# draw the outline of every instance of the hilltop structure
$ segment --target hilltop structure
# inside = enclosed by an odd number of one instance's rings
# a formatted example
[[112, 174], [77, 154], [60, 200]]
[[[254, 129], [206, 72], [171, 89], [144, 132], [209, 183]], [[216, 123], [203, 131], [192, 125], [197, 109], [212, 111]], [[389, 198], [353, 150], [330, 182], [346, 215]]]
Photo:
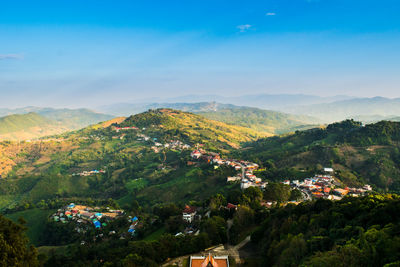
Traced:
[[191, 256], [190, 259], [190, 267], [229, 267], [229, 263], [228, 256], [213, 256], [210, 254], [207, 256]]

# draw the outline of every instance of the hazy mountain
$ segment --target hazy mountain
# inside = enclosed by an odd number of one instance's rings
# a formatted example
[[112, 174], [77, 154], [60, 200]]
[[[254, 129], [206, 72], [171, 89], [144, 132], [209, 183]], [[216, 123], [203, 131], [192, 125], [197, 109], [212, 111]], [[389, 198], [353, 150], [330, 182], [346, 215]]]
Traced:
[[69, 129], [77, 129], [82, 128], [88, 125], [108, 120], [115, 116], [95, 112], [91, 110], [87, 109], [66, 109], [68, 108], [60, 109], [51, 108], [33, 107], [22, 107], [24, 108], [10, 109], [4, 108], [0, 109], [0, 117], [15, 114], [25, 114], [33, 112], [42, 116], [46, 118], [60, 122], [64, 126]]
[[104, 109], [105, 112], [123, 116], [130, 114], [134, 114], [145, 110], [163, 108], [169, 108], [189, 112], [196, 113], [210, 119], [236, 125], [242, 126], [266, 133], [270, 135], [279, 134], [301, 129], [306, 129], [312, 127], [316, 127], [320, 122], [318, 119], [307, 116], [300, 115], [298, 116], [275, 111], [266, 110], [250, 107], [237, 106], [230, 104], [223, 104], [215, 102], [202, 102], [198, 103], [163, 103], [139, 104], [111, 105]]
[[87, 126], [93, 124], [113, 118], [113, 116], [104, 114], [97, 113], [87, 109], [60, 109], [31, 107], [25, 107], [27, 108], [11, 109], [0, 109], [0, 115], [5, 116], [0, 118], [0, 139], [15, 140], [24, 140], [36, 138], [44, 136], [62, 133], [67, 131], [79, 129]]
[[6, 116], [0, 118], [0, 139], [15, 140], [22, 140], [31, 139], [43, 136], [48, 135], [58, 134], [69, 130], [68, 128], [63, 126], [57, 122], [53, 120], [44, 117], [36, 113], [31, 112], [27, 114], [15, 114]]
[[[258, 108], [285, 111], [286, 108], [301, 105], [310, 105], [323, 103], [327, 103], [344, 100], [352, 99], [354, 97], [346, 96], [320, 97], [321, 96], [299, 94], [295, 95], [287, 94], [259, 94], [255, 95], [231, 96], [207, 95], [188, 95], [179, 97], [167, 98], [155, 98], [141, 99], [134, 101], [131, 103], [120, 103], [98, 107], [97, 110], [108, 114], [121, 115], [125, 115], [141, 112], [148, 109], [148, 105], [154, 105], [154, 103], [164, 103], [162, 105], [178, 103], [188, 103], [213, 102], [243, 106], [257, 107]], [[175, 108], [172, 105], [171, 108]]]
[[337, 121], [350, 118], [360, 119], [365, 122], [372, 122], [384, 119], [388, 120], [389, 119], [400, 115], [400, 98], [392, 99], [380, 97], [376, 97], [372, 98], [359, 98], [328, 103], [293, 107], [288, 109], [288, 112], [296, 114], [302, 114], [316, 117], [328, 122]]
[[108, 120], [112, 119], [115, 116], [95, 112], [88, 109], [57, 109], [45, 108], [38, 111], [37, 113], [47, 118], [54, 120], [71, 129], [79, 129], [85, 127], [89, 125]]
[[280, 134], [303, 129], [307, 129], [317, 127], [319, 123], [318, 119], [307, 116], [286, 114], [286, 113], [279, 112], [248, 107], [241, 107], [233, 106], [231, 107], [222, 107], [215, 111], [199, 112], [199, 114], [210, 119], [251, 128], [255, 130], [272, 134]]
[[225, 108], [233, 108], [237, 106], [227, 104], [223, 104], [215, 102], [197, 102], [195, 103], [132, 103], [130, 104], [126, 103], [114, 104], [106, 106], [99, 107], [98, 110], [105, 113], [114, 115], [119, 116], [128, 116], [146, 111], [150, 109], [169, 108], [183, 111], [188, 112], [199, 112], [216, 111]]

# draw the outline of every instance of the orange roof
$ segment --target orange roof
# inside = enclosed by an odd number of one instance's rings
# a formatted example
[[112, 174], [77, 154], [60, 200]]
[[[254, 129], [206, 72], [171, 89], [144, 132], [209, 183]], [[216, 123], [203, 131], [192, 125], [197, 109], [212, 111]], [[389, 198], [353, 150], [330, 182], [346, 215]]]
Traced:
[[112, 212], [106, 212], [108, 213], [103, 213], [103, 215], [107, 217], [114, 218], [118, 216], [120, 214]]
[[190, 267], [228, 267], [229, 265], [227, 256], [219, 257], [213, 257], [210, 253], [208, 256], [196, 257], [190, 257]]
[[196, 209], [197, 208], [193, 207], [186, 205], [184, 211], [183, 209], [183, 213], [190, 214], [194, 213], [195, 211], [196, 213]]
[[327, 193], [329, 193], [331, 190], [331, 188], [327, 187], [325, 189], [324, 187], [324, 192]]

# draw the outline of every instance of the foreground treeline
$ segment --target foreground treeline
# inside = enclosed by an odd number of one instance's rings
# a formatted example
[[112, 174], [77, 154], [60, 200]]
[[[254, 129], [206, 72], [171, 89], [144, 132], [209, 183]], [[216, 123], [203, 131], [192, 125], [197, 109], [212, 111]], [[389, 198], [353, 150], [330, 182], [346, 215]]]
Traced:
[[[165, 224], [167, 232], [156, 239], [151, 241], [136, 239], [107, 238], [102, 240], [86, 240], [86, 245], [81, 245], [79, 242], [49, 250], [47, 254], [38, 254], [34, 248], [28, 246], [28, 241], [23, 235], [24, 227], [0, 216], [0, 266], [33, 266], [37, 265], [50, 266], [158, 266], [170, 258], [191, 254], [196, 254], [213, 245], [224, 243], [236, 244], [252, 232], [251, 239], [261, 259], [255, 260], [262, 266], [400, 266], [400, 195], [372, 195], [360, 198], [347, 198], [336, 202], [320, 199], [316, 201], [302, 203], [296, 206], [291, 204], [284, 207], [278, 205], [270, 210], [259, 204], [267, 196], [253, 187], [243, 192], [231, 192], [226, 196], [219, 194], [212, 197], [205, 203], [212, 214], [198, 222], [198, 226], [201, 231], [199, 235], [177, 235], [173, 234], [184, 226], [180, 220], [179, 209], [172, 204], [157, 207], [153, 210]], [[236, 211], [223, 208], [229, 200], [235, 200], [240, 204]], [[232, 227], [228, 227], [227, 220], [232, 220]]]
[[258, 243], [262, 249], [263, 261], [263, 266], [400, 266], [400, 197], [396, 195], [372, 195], [362, 198], [346, 198], [341, 201], [335, 202], [321, 199], [311, 203], [303, 203], [297, 206], [289, 205], [285, 208], [273, 209], [266, 220], [252, 236], [252, 241]]
[[32, 246], [28, 246], [28, 239], [24, 234], [25, 228], [22, 221], [18, 224], [17, 224], [6, 218], [0, 215], [0, 266], [38, 266], [37, 254], [37, 250]]

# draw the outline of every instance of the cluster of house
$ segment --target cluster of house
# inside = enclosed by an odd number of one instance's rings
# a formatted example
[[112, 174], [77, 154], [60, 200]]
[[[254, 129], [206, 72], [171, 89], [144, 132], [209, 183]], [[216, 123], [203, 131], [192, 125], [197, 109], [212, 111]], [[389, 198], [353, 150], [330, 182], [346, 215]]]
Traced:
[[[222, 159], [218, 153], [208, 152], [203, 149], [197, 149], [193, 151], [192, 150], [191, 155], [192, 159], [200, 160], [199, 159], [206, 161], [206, 162], [215, 164], [219, 166], [223, 165], [232, 167], [237, 171], [242, 171], [235, 176], [231, 177], [227, 177], [227, 182], [240, 182], [242, 190], [251, 187], [256, 187], [265, 188], [268, 183], [267, 182], [263, 182], [261, 178], [256, 177], [253, 172], [254, 170], [258, 169], [259, 165], [255, 163], [247, 161], [234, 159]], [[192, 161], [187, 164], [192, 165]]]
[[[50, 217], [56, 222], [66, 223], [70, 221], [76, 222], [77, 226], [75, 229], [78, 232], [85, 232], [85, 228], [83, 226], [87, 226], [92, 225], [96, 228], [100, 228], [106, 226], [108, 221], [112, 220], [124, 214], [124, 210], [113, 210], [108, 208], [104, 209], [97, 207], [92, 208], [88, 206], [82, 205], [76, 205], [72, 203], [60, 209]], [[101, 210], [107, 210], [104, 212]]]
[[334, 171], [330, 168], [325, 168], [323, 172], [331, 174], [316, 175], [312, 178], [307, 178], [302, 181], [296, 180], [286, 180], [282, 183], [292, 186], [291, 187], [299, 189], [305, 195], [306, 199], [317, 198], [324, 198], [332, 200], [338, 200], [342, 199], [345, 195], [356, 196], [362, 196], [372, 189], [370, 185], [365, 185], [361, 188], [340, 188], [338, 183], [336, 183], [332, 175]]
[[138, 218], [135, 216], [132, 218], [130, 215], [128, 221], [131, 223], [128, 229], [128, 233], [131, 233], [129, 234], [134, 235], [136, 231], [136, 228], [139, 222]]
[[156, 141], [158, 140], [154, 140], [154, 146], [150, 147], [152, 148], [154, 152], [158, 153], [164, 148], [179, 150], [183, 150], [190, 149], [191, 147], [190, 145], [186, 144], [179, 140], [170, 140], [170, 142], [163, 144], [159, 142]]
[[89, 176], [97, 174], [105, 174], [106, 172], [107, 171], [101, 169], [101, 170], [84, 171], [77, 173], [73, 173], [72, 176]]
[[121, 131], [128, 130], [138, 130], [138, 128], [134, 126], [129, 126], [131, 127], [113, 127], [113, 130], [117, 132], [117, 133]]

